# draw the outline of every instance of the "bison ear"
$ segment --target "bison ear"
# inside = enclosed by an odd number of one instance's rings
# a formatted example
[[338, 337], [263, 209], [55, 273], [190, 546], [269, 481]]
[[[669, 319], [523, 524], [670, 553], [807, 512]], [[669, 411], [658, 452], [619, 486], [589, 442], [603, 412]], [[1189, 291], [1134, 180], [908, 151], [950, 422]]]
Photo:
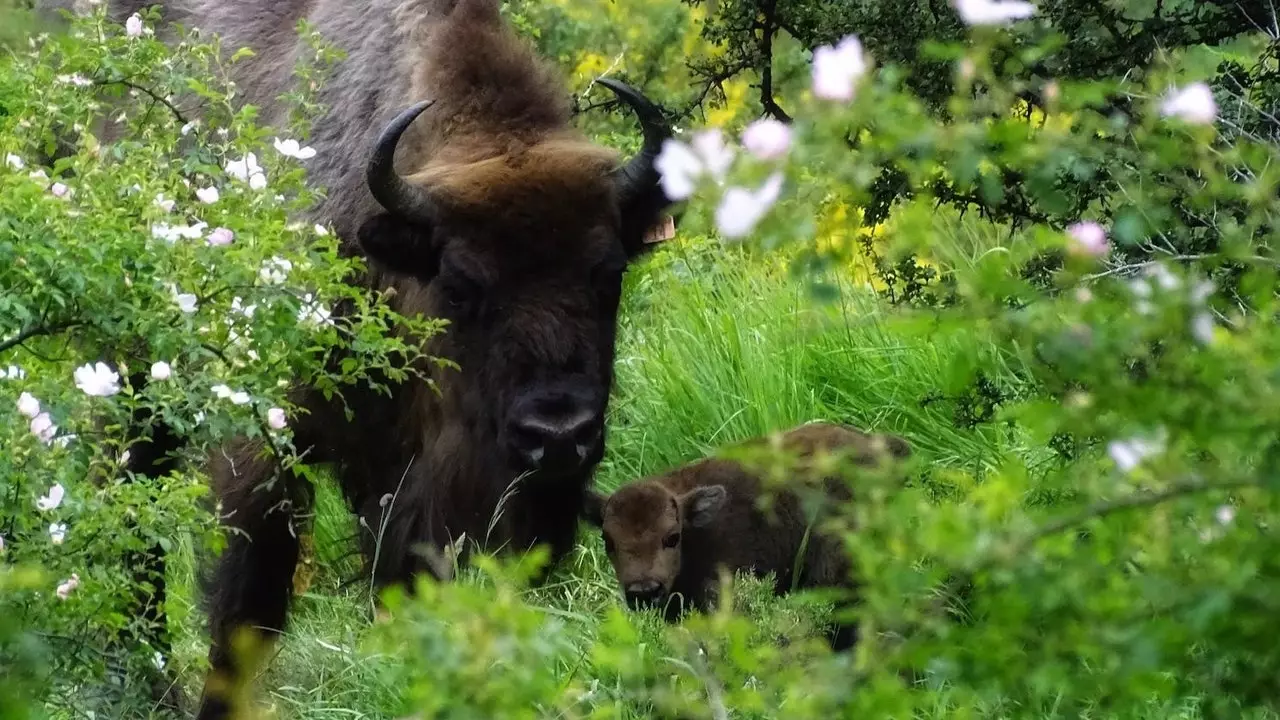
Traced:
[[683, 521], [692, 527], [705, 527], [716, 519], [726, 502], [727, 498], [727, 493], [723, 485], [711, 485], [693, 489], [684, 495], [682, 499], [682, 505], [684, 509], [684, 516]]
[[423, 282], [429, 281], [438, 271], [438, 250], [432, 227], [403, 219], [396, 215], [384, 212], [371, 217], [357, 230], [357, 239], [364, 252], [368, 257], [389, 270], [411, 276]]
[[590, 524], [598, 528], [603, 526], [603, 511], [608, 499], [607, 496], [593, 489], [588, 489], [583, 496], [582, 517]]

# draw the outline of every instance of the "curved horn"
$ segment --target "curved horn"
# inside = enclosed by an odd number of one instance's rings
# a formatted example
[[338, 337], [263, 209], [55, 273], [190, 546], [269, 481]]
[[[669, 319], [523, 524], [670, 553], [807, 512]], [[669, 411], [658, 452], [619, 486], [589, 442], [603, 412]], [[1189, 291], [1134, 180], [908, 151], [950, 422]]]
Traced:
[[644, 138], [642, 150], [619, 170], [619, 192], [624, 207], [637, 198], [656, 189], [659, 179], [654, 163], [664, 141], [672, 135], [671, 128], [659, 107], [635, 88], [610, 78], [601, 78], [596, 82], [608, 88], [634, 111], [640, 122]]
[[407, 182], [396, 173], [393, 162], [396, 148], [403, 133], [419, 115], [434, 104], [434, 99], [417, 103], [401, 112], [389, 122], [380, 135], [374, 147], [366, 169], [366, 179], [368, 187], [375, 199], [388, 211], [412, 220], [428, 222], [434, 217], [434, 204], [426, 191]]

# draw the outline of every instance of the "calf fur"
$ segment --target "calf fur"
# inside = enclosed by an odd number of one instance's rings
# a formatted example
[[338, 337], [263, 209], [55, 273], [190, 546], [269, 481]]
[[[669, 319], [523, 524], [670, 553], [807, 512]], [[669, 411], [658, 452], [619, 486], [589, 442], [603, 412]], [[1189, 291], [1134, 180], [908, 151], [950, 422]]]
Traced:
[[[677, 620], [685, 606], [705, 611], [713, 604], [719, 570], [752, 572], [757, 577], [775, 573], [775, 593], [781, 595], [793, 589], [832, 587], [853, 590], [852, 568], [838, 538], [820, 532], [795, 482], [820, 478], [822, 491], [832, 502], [851, 499], [846, 483], [836, 476], [820, 474], [818, 459], [826, 453], [866, 467], [910, 456], [910, 445], [902, 438], [886, 434], [868, 434], [840, 424], [814, 423], [744, 443], [740, 449], [759, 450], [774, 444], [794, 459], [786, 485], [773, 492], [766, 492], [762, 475], [739, 460], [711, 457], [623, 486], [609, 496], [593, 491], [585, 498], [585, 519], [602, 530], [607, 552], [631, 608], [662, 606], [668, 622]], [[834, 650], [846, 650], [857, 641], [856, 627], [838, 622], [829, 640]]]

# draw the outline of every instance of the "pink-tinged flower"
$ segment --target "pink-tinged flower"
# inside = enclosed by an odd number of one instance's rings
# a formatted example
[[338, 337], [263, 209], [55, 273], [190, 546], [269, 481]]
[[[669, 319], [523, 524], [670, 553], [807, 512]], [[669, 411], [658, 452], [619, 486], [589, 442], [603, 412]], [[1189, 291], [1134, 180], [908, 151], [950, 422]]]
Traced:
[[98, 397], [106, 397], [118, 393], [120, 389], [118, 373], [114, 372], [104, 363], [100, 361], [93, 365], [87, 364], [78, 368], [74, 372], [75, 385], [88, 395]]
[[67, 527], [65, 523], [54, 523], [49, 526], [49, 532], [53, 545], [61, 545], [64, 541], [67, 530]]
[[745, 129], [742, 135], [742, 143], [747, 150], [760, 159], [769, 160], [779, 158], [785, 155], [790, 147], [792, 136], [791, 128], [786, 124], [770, 117], [754, 122]]
[[1215, 512], [1215, 516], [1220, 525], [1230, 525], [1234, 520], [1236, 513], [1236, 509], [1230, 505], [1221, 505]]
[[260, 190], [266, 187], [267, 179], [260, 166], [254, 153], [248, 153], [242, 160], [226, 162], [225, 170], [230, 176], [249, 184], [251, 189]]
[[316, 156], [316, 151], [311, 147], [302, 147], [298, 141], [293, 139], [288, 139], [282, 140], [276, 138], [273, 144], [276, 150], [284, 156], [300, 160], [306, 160]]
[[814, 50], [812, 76], [814, 94], [819, 98], [836, 101], [847, 101], [853, 99], [856, 82], [866, 73], [867, 65], [860, 40], [855, 35], [848, 35], [834, 46], [821, 46]]
[[659, 173], [664, 194], [672, 200], [682, 200], [693, 194], [699, 178], [709, 175], [717, 181], [722, 180], [734, 158], [734, 150], [726, 145], [719, 129], [712, 128], [695, 133], [689, 146], [675, 139], [667, 139], [655, 161], [655, 168]]
[[1081, 287], [1076, 289], [1074, 295], [1077, 302], [1083, 304], [1090, 302], [1093, 298], [1092, 292], [1087, 288]]
[[1136, 437], [1126, 440], [1114, 441], [1108, 444], [1108, 453], [1118, 468], [1125, 472], [1131, 472], [1146, 458], [1163, 451], [1164, 441], [1162, 435], [1158, 435], [1146, 438]]
[[757, 190], [735, 187], [729, 188], [724, 194], [715, 214], [716, 225], [722, 235], [731, 239], [738, 239], [750, 233], [779, 197], [783, 180], [782, 173], [774, 173]]
[[1189, 123], [1205, 125], [1214, 123], [1218, 115], [1218, 107], [1211, 90], [1208, 85], [1202, 82], [1195, 82], [1183, 88], [1172, 90], [1161, 103], [1160, 113], [1166, 117], [1175, 117]]
[[5, 158], [6, 164], [11, 168], [15, 170], [21, 170], [25, 167], [25, 163], [21, 157], [10, 152]]
[[1036, 9], [1031, 3], [1018, 0], [953, 0], [954, 5], [963, 22], [969, 26], [1006, 24], [1013, 21], [1030, 18], [1035, 14]]
[[161, 381], [169, 379], [171, 376], [171, 367], [167, 362], [161, 361], [157, 361], [152, 365], [150, 374], [153, 379]]
[[211, 246], [224, 246], [232, 243], [235, 236], [232, 231], [224, 227], [218, 227], [211, 232], [207, 239], [207, 244]]
[[70, 194], [70, 190], [68, 186], [60, 182], [55, 182], [49, 189], [54, 196], [60, 198], [67, 198]]
[[63, 487], [60, 483], [52, 486], [47, 494], [37, 499], [36, 504], [37, 508], [42, 511], [49, 511], [59, 507], [65, 496], [65, 491]]
[[211, 186], [209, 187], [197, 189], [195, 193], [199, 201], [205, 204], [215, 204], [220, 198], [220, 193], [216, 187]]
[[1098, 222], [1084, 221], [1072, 225], [1067, 228], [1067, 232], [1072, 241], [1071, 250], [1078, 253], [1095, 256], [1105, 255], [1109, 249], [1109, 245], [1105, 229]]
[[38, 400], [28, 392], [23, 392], [20, 396], [17, 405], [18, 411], [23, 415], [29, 418], [34, 418], [40, 414], [40, 404]]
[[276, 430], [283, 430], [287, 425], [286, 416], [284, 410], [277, 407], [273, 407], [267, 411], [267, 421], [270, 428]]
[[126, 36], [132, 39], [140, 37], [143, 33], [143, 22], [140, 16], [136, 12], [125, 21], [125, 28]]
[[80, 582], [78, 574], [73, 573], [70, 578], [57, 586], [56, 590], [56, 594], [59, 599], [65, 601], [75, 589], [79, 586]]

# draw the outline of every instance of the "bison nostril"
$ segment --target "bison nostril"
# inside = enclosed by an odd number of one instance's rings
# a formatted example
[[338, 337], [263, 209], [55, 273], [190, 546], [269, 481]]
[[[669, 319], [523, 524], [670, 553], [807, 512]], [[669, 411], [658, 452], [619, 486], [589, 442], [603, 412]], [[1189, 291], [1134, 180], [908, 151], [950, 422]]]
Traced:
[[662, 584], [655, 580], [647, 580], [627, 584], [625, 591], [626, 598], [629, 605], [636, 607], [656, 604], [664, 599], [665, 591]]
[[512, 449], [521, 460], [531, 468], [548, 470], [557, 469], [570, 470], [580, 468], [596, 449], [602, 436], [602, 429], [598, 414], [591, 409], [579, 406], [572, 406], [563, 412], [525, 412], [512, 419], [509, 432]]

